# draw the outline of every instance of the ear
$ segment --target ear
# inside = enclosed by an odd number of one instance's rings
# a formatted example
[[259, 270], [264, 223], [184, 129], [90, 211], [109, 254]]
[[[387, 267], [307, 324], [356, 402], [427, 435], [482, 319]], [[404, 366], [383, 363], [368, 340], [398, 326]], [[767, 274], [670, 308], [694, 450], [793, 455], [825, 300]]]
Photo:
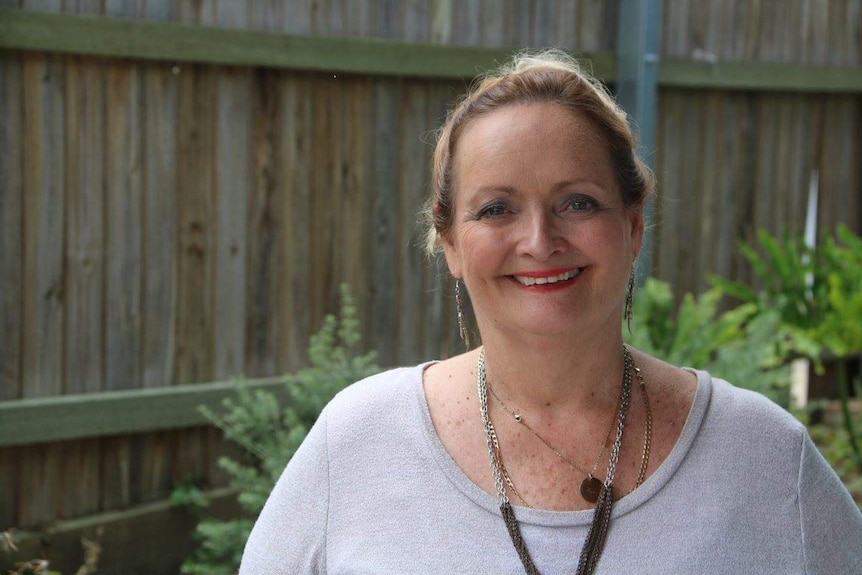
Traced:
[[442, 234], [440, 238], [449, 271], [453, 278], [460, 279], [463, 277], [461, 266], [460, 254], [456, 245], [452, 240], [450, 233]]

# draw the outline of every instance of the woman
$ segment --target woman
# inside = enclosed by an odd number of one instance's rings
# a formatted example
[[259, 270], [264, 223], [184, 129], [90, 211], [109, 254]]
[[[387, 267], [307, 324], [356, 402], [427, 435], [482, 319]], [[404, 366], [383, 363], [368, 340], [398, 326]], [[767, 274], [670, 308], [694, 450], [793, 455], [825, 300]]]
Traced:
[[630, 314], [633, 269], [644, 235], [643, 207], [653, 190], [652, 175], [638, 158], [625, 115], [603, 89], [561, 53], [522, 56], [477, 86], [448, 116], [436, 147], [429, 247], [441, 249], [456, 281], [460, 319], [462, 282], [472, 301], [483, 345], [461, 356], [377, 375], [347, 388], [326, 408], [275, 488], [252, 533], [240, 573], [857, 573], [862, 572], [862, 514], [812, 443], [802, 425], [768, 400], [697, 371], [677, 368], [623, 345], [621, 318]]

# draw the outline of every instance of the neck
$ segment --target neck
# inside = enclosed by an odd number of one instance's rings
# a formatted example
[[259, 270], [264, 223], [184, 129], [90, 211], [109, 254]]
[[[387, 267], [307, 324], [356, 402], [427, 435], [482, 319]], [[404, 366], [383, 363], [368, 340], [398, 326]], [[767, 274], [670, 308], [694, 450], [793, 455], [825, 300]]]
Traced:
[[510, 337], [485, 330], [484, 335], [488, 383], [521, 409], [545, 411], [549, 413], [603, 411], [616, 408], [623, 371], [622, 339], [621, 330], [598, 338], [595, 333], [588, 338], [569, 338], [521, 335]]

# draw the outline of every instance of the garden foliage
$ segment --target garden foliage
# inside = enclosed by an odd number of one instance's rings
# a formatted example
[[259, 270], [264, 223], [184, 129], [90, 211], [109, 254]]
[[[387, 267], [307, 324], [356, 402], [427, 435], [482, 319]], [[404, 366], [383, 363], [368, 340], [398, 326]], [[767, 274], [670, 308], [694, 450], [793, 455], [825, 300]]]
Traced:
[[[810, 359], [819, 371], [825, 359], [858, 356], [862, 353], [862, 239], [842, 224], [833, 235], [824, 237], [819, 248], [807, 247], [801, 237], [788, 234], [781, 240], [763, 231], [758, 235], [759, 247], [742, 243], [739, 248], [753, 266], [761, 288], [757, 289], [742, 282], [712, 277], [711, 282], [748, 305], [755, 305], [760, 315], [776, 309], [781, 319], [775, 339], [783, 348], [779, 355], [786, 360], [799, 356]], [[851, 388], [855, 385], [857, 401], [862, 396], [860, 381], [849, 382], [844, 367], [839, 367], [837, 373], [843, 429], [838, 431], [818, 426], [810, 426], [811, 433], [827, 457], [857, 497], [862, 493], [859, 483], [862, 476], [862, 418], [850, 409]]]
[[714, 288], [696, 297], [687, 293], [677, 309], [674, 304], [674, 298], [670, 284], [650, 277], [634, 297], [634, 318], [631, 331], [626, 338], [632, 346], [675, 365], [705, 369], [713, 375], [727, 380], [737, 385], [760, 392], [786, 408], [789, 404], [790, 371], [788, 366], [782, 364], [774, 334], [780, 321], [777, 313], [770, 311], [760, 313], [756, 305], [749, 303], [727, 311], [719, 312], [719, 303], [723, 296], [722, 290]]
[[787, 234], [781, 240], [762, 230], [758, 235], [759, 247], [741, 243], [740, 250], [753, 267], [760, 287], [756, 288], [741, 281], [732, 281], [716, 276], [709, 277], [712, 284], [743, 303], [756, 306], [759, 312], [778, 311], [782, 330], [780, 334], [786, 347], [785, 355], [800, 355], [818, 361], [826, 352], [839, 357], [862, 352], [862, 239], [845, 226], [840, 226], [834, 236], [825, 236], [821, 246], [816, 249], [805, 245], [801, 237]]
[[[264, 391], [251, 391], [238, 382], [236, 397], [223, 401], [224, 412], [218, 413], [204, 409], [204, 414], [224, 432], [226, 438], [240, 446], [246, 456], [241, 460], [224, 457], [219, 463], [231, 476], [231, 486], [237, 489], [239, 502], [245, 513], [244, 517], [228, 521], [204, 518], [195, 531], [200, 546], [183, 565], [183, 573], [199, 575], [233, 575], [237, 570], [243, 549], [254, 522], [281, 473], [324, 407], [335, 394], [349, 384], [379, 371], [373, 353], [362, 354], [358, 351], [361, 337], [354, 303], [346, 286], [341, 287], [341, 310], [338, 316], [327, 316], [320, 331], [311, 338], [309, 349], [310, 366], [292, 375], [285, 376], [286, 400], [280, 401], [274, 394]], [[178, 498], [189, 500], [186, 489]]]

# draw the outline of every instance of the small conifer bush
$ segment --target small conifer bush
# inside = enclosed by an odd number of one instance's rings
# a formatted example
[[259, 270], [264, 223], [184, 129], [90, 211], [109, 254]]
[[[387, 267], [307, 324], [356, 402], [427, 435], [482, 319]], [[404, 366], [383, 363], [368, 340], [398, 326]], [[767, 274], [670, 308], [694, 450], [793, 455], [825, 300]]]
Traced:
[[224, 457], [218, 463], [231, 477], [230, 485], [238, 490], [238, 500], [244, 512], [244, 517], [230, 520], [204, 519], [197, 526], [195, 536], [199, 543], [198, 549], [184, 563], [182, 573], [196, 575], [233, 575], [237, 571], [244, 547], [256, 518], [284, 468], [325, 406], [341, 389], [354, 382], [380, 371], [373, 352], [362, 354], [358, 351], [361, 338], [355, 305], [347, 287], [342, 284], [339, 316], [327, 316], [320, 331], [311, 338], [309, 348], [310, 366], [285, 377], [286, 399], [281, 401], [272, 393], [260, 390], [252, 391], [238, 382], [236, 397], [223, 400], [223, 413], [201, 408], [206, 416], [223, 431], [226, 438], [242, 448], [242, 460]]

